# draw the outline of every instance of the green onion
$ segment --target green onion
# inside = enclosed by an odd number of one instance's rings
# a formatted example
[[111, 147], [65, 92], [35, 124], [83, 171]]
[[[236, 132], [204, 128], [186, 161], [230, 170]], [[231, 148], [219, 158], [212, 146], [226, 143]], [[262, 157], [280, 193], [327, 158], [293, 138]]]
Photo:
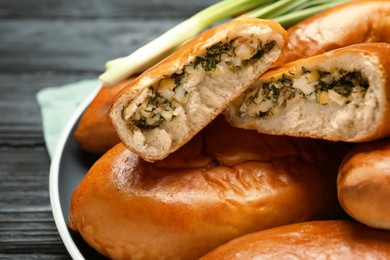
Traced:
[[313, 6], [309, 6], [305, 9], [298, 10], [293, 12], [282, 15], [278, 17], [272, 19], [278, 22], [283, 26], [285, 27], [289, 27], [311, 16], [324, 10], [346, 1], [344, 0], [334, 0], [332, 1], [326, 1], [328, 2], [323, 1], [321, 1], [325, 3]]
[[107, 85], [114, 85], [132, 75], [143, 71], [155, 64], [173, 52], [181, 45], [209, 26], [224, 19], [242, 14], [246, 16], [267, 19], [274, 19], [283, 26], [288, 27], [312, 15], [332, 6], [347, 0], [223, 0], [210, 6], [172, 28], [160, 36], [132, 53], [128, 56], [112, 60], [106, 63], [106, 71], [100, 76], [100, 80]]
[[262, 6], [255, 9], [246, 13], [245, 12], [245, 16], [252, 17], [257, 18], [255, 17], [262, 18], [267, 18], [271, 17], [273, 13], [277, 12], [280, 10], [284, 10], [282, 9], [287, 8], [297, 2], [296, 0], [280, 0], [272, 3], [266, 6]]

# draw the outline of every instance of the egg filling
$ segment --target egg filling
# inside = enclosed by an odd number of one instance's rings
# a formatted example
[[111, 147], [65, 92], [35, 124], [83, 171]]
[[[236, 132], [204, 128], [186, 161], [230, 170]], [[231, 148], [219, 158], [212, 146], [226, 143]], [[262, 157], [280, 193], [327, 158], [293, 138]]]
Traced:
[[244, 66], [248, 66], [260, 59], [274, 48], [276, 41], [272, 40], [264, 43], [254, 37], [239, 37], [234, 39], [223, 42], [219, 42], [207, 48], [205, 55], [201, 56], [196, 56], [195, 59], [181, 70], [171, 75], [164, 78], [143, 91], [140, 96], [122, 111], [122, 116], [130, 130], [137, 128], [143, 131], [151, 130], [175, 119], [181, 108], [185, 106], [191, 93], [191, 89], [212, 74], [219, 74], [222, 76], [228, 72], [239, 70]]
[[317, 69], [308, 70], [302, 66], [299, 75], [290, 73], [284, 74], [279, 77], [264, 81], [259, 81], [250, 87], [244, 94], [244, 100], [240, 108], [240, 113], [242, 117], [247, 117], [262, 118], [277, 114], [281, 108], [285, 107], [289, 102], [293, 102], [303, 98], [324, 105], [333, 105], [343, 106], [351, 103], [358, 103], [362, 101], [369, 86], [368, 81], [358, 70], [348, 71], [341, 69], [334, 69], [331, 72]]

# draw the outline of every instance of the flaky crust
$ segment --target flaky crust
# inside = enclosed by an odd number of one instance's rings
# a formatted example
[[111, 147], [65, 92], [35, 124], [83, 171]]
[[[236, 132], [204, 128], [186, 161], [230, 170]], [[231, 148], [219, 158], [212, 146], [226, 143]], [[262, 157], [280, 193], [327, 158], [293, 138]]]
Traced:
[[390, 25], [390, 1], [352, 1], [330, 8], [311, 17], [303, 21], [288, 29], [289, 43], [283, 51], [279, 60], [278, 65], [299, 59], [313, 56], [335, 49], [358, 43], [373, 42], [385, 42], [390, 43], [390, 35], [389, 31]]
[[95, 163], [72, 196], [69, 223], [71, 229], [80, 232], [82, 236], [90, 245], [103, 254], [111, 258], [146, 259], [196, 259], [217, 246], [243, 234], [281, 225], [303, 221], [335, 217], [340, 212], [336, 194], [335, 184], [338, 166], [348, 149], [338, 144], [313, 140], [262, 135], [255, 132], [231, 127], [219, 117], [185, 146], [165, 159], [153, 164], [144, 161], [120, 144], [111, 149]]
[[[324, 63], [325, 60], [346, 54], [361, 54], [377, 58], [377, 66], [383, 73], [380, 86], [384, 95], [378, 97], [378, 110], [381, 113], [369, 130], [363, 135], [350, 138], [345, 138], [335, 135], [326, 139], [334, 141], [359, 142], [364, 142], [376, 140], [390, 135], [390, 72], [390, 58], [390, 44], [386, 43], [361, 43], [341, 48], [311, 57], [291, 62], [265, 73], [260, 78], [260, 80], [281, 77], [282, 74], [294, 74], [303, 67]], [[281, 135], [282, 134], [287, 134], [292, 136], [312, 138], [324, 139], [323, 135], [316, 132], [306, 133], [289, 131], [289, 126], [281, 123], [280, 128], [276, 131], [269, 131], [257, 127], [257, 119], [250, 119], [240, 118], [239, 109], [241, 103], [240, 99], [236, 99], [228, 108], [225, 114], [228, 122], [237, 127], [248, 129], [256, 129], [261, 133]]]
[[339, 200], [345, 211], [351, 216], [357, 220], [369, 226], [377, 228], [381, 228], [390, 230], [390, 161], [390, 139], [385, 139], [374, 142], [359, 144], [346, 156], [340, 168], [337, 184]]
[[373, 229], [355, 222], [342, 220], [330, 220], [328, 221], [320, 221], [306, 222], [283, 226], [246, 235], [233, 240], [223, 245], [201, 258], [203, 260], [216, 260], [221, 259], [225, 260], [240, 259], [389, 259], [390, 255], [390, 232]]
[[120, 142], [120, 140], [117, 135], [116, 131], [110, 122], [108, 114], [114, 97], [135, 78], [130, 78], [114, 86], [110, 87], [103, 85], [95, 97], [85, 110], [82, 115], [75, 131], [74, 136], [81, 149], [88, 152], [96, 154], [102, 154], [104, 153], [115, 145]]
[[[235, 34], [236, 28], [243, 24], [259, 24], [266, 25], [274, 31], [282, 36], [284, 40], [283, 45], [287, 44], [287, 33], [281, 25], [271, 20], [265, 20], [253, 18], [243, 17], [240, 19], [235, 19], [205, 31], [188, 42], [174, 53], [146, 71], [130, 84], [123, 89], [117, 96], [114, 101], [110, 110], [110, 119], [120, 138], [127, 148], [140, 156], [144, 159], [150, 161], [160, 160], [166, 157], [167, 155], [154, 156], [150, 154], [143, 153], [133, 148], [129, 141], [129, 133], [115, 122], [119, 120], [119, 112], [122, 108], [124, 103], [128, 103], [141, 93], [146, 88], [162, 79], [167, 75], [171, 75], [181, 69], [195, 59], [196, 56], [203, 56], [207, 48], [219, 41], [223, 41], [227, 35]], [[209, 115], [208, 119], [193, 127], [186, 138], [179, 144], [171, 147], [169, 153], [178, 149], [187, 142], [216, 117], [227, 107], [230, 101], [234, 99], [244, 91], [255, 79], [244, 83], [239, 91], [233, 96], [226, 98], [225, 103], [218, 108], [213, 110], [213, 113]]]

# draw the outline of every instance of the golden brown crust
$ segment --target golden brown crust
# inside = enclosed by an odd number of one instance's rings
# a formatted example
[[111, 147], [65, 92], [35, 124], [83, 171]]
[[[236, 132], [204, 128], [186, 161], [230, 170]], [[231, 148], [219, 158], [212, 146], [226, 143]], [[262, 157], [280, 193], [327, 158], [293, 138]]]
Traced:
[[390, 43], [390, 34], [388, 33], [390, 28], [390, 1], [351, 1], [328, 9], [313, 16], [303, 21], [288, 29], [289, 43], [283, 51], [278, 64], [283, 64], [291, 61], [316, 55], [335, 49], [358, 43], [371, 42], [385, 42]]
[[390, 172], [390, 139], [385, 139], [374, 142], [359, 144], [347, 155], [340, 167], [338, 179], [337, 183], [339, 200], [344, 209], [350, 216], [363, 223], [372, 227], [386, 229], [390, 230]]
[[300, 223], [278, 227], [243, 236], [233, 240], [223, 245], [204, 256], [202, 260], [210, 259], [215, 260], [221, 259], [225, 260], [240, 259], [390, 259], [390, 232], [373, 229], [355, 222], [342, 220], [330, 220], [328, 221], [317, 221]]
[[85, 110], [75, 131], [74, 136], [79, 145], [82, 150], [96, 154], [102, 154], [112, 147], [120, 141], [114, 128], [111, 124], [109, 118], [108, 113], [115, 95], [131, 82], [135, 78], [131, 78], [111, 87], [105, 86], [101, 88], [95, 97]]
[[[236, 19], [225, 23], [205, 31], [193, 39], [189, 41], [178, 50], [143, 73], [135, 80], [123, 89], [116, 97], [110, 111], [112, 124], [116, 129], [119, 134], [119, 137], [129, 150], [139, 155], [144, 159], [152, 162], [158, 160], [165, 158], [165, 156], [153, 156], [149, 154], [143, 154], [128, 143], [121, 133], [122, 131], [115, 123], [115, 107], [121, 102], [120, 99], [123, 98], [129, 102], [142, 92], [146, 88], [162, 79], [168, 75], [171, 75], [181, 69], [195, 59], [196, 56], [203, 56], [207, 48], [221, 40], [220, 35], [226, 34], [226, 31], [230, 35], [239, 27], [243, 24], [260, 24], [268, 26], [275, 32], [281, 35], [284, 41], [283, 46], [287, 45], [287, 33], [281, 25], [271, 20], [265, 20], [254, 18], [243, 17], [242, 19]], [[226, 98], [225, 103], [213, 110], [208, 119], [198, 124], [190, 131], [185, 139], [177, 145], [171, 147], [169, 153], [178, 149], [190, 140], [202, 129], [222, 112], [228, 106], [229, 102], [239, 96], [255, 79], [255, 76], [251, 81], [245, 82], [242, 87], [235, 95]]]
[[337, 144], [313, 140], [262, 135], [252, 131], [243, 130], [231, 127], [219, 117], [185, 146], [162, 161], [153, 164], [144, 161], [120, 144], [111, 149], [96, 162], [79, 186], [72, 197], [70, 214], [70, 227], [80, 233], [88, 243], [101, 253], [113, 258], [124, 257], [135, 259], [149, 258], [172, 259], [196, 259], [217, 246], [235, 237], [259, 230], [295, 222], [334, 217], [340, 213], [334, 184], [336, 180], [338, 165], [347, 151], [345, 147]]
[[[376, 140], [390, 135], [390, 73], [386, 73], [390, 70], [390, 48], [390, 44], [386, 43], [361, 43], [341, 48], [311, 57], [290, 62], [279, 67], [268, 71], [261, 76], [259, 80], [264, 80], [281, 77], [284, 74], [297, 74], [300, 69], [304, 67], [320, 64], [331, 57], [333, 58], [345, 54], [361, 54], [374, 57], [378, 61], [376, 65], [383, 74], [380, 86], [382, 87], [383, 95], [378, 97], [378, 108], [381, 112], [380, 117], [375, 120], [375, 122], [365, 135], [351, 138], [342, 138], [336, 135], [326, 139], [336, 141], [359, 142], [364, 142]], [[227, 120], [234, 126], [241, 127], [248, 129], [257, 129], [257, 123], [255, 119], [243, 126], [234, 118], [239, 118], [239, 111], [240, 101], [236, 100], [228, 109], [226, 115]], [[290, 132], [286, 133], [288, 125], [281, 125], [278, 132], [270, 131], [263, 129], [258, 129], [261, 132], [267, 134], [288, 134], [293, 136], [314, 138], [323, 139], [323, 135], [315, 132], [307, 133], [303, 133], [299, 132], [293, 133]]]

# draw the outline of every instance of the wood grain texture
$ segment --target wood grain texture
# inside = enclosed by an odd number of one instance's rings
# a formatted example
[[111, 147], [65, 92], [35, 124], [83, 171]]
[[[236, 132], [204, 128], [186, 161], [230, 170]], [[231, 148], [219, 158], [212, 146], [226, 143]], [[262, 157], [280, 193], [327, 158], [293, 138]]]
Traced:
[[[53, 21], [43, 20], [32, 23], [28, 20], [2, 21], [0, 27], [0, 35], [8, 35], [0, 41], [0, 71], [7, 72], [19, 72], [23, 69], [25, 72], [50, 71], [75, 73], [80, 72], [92, 72], [101, 73], [104, 69], [105, 61], [126, 55], [133, 51], [175, 25], [180, 20], [158, 21], [142, 21], [129, 19], [125, 21], [107, 21], [103, 20], [93, 21], [86, 20], [77, 21], [59, 20]], [[42, 41], [42, 37], [49, 40]], [[10, 35], [9, 30], [14, 32]]]
[[66, 84], [85, 79], [96, 78], [103, 70], [106, 61], [129, 53], [196, 12], [217, 1], [213, 0], [191, 1], [169, 0], [146, 0], [140, 1], [126, 0], [39, 0], [1, 0], [0, 5], [0, 190], [0, 259], [66, 259], [70, 258], [59, 236], [54, 223], [50, 205], [48, 188], [50, 160], [47, 154], [43, 137], [41, 115], [35, 96], [40, 89]]
[[141, 1], [131, 0], [85, 0], [81, 1], [75, 0], [24, 0], [20, 1], [8, 0], [2, 0], [0, 3], [0, 18], [10, 18], [29, 19], [33, 18], [60, 19], [68, 18], [75, 19], [97, 19], [101, 18], [110, 19], [122, 19], [135, 18], [139, 20], [148, 20], [152, 19], [157, 20], [169, 20], [177, 18], [186, 18], [201, 10], [207, 6], [217, 2], [216, 0], [178, 1], [180, 0], [145, 0]]

